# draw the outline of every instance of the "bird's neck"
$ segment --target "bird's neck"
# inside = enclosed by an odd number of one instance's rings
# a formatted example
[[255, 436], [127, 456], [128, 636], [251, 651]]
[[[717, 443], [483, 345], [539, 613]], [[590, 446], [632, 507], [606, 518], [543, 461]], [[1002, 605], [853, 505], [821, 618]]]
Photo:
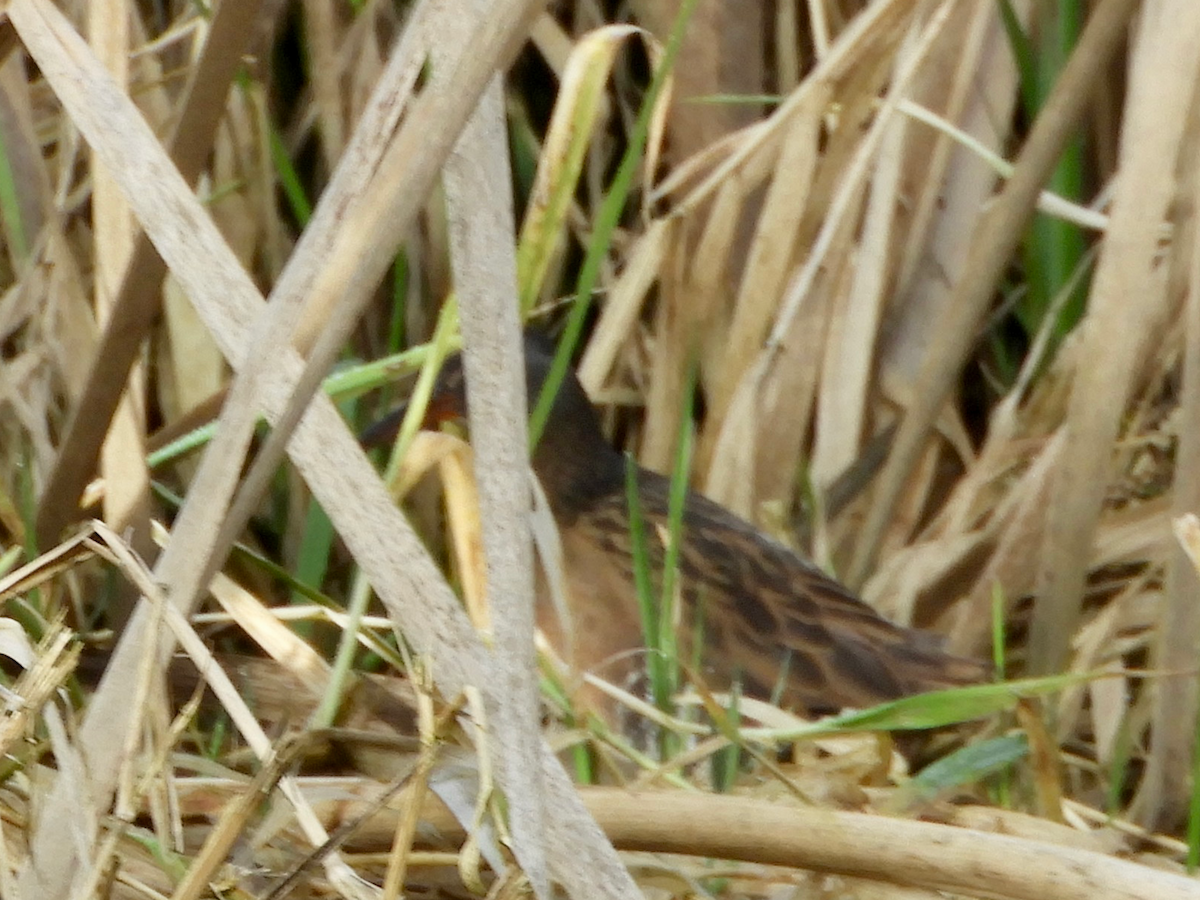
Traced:
[[568, 524], [591, 507], [596, 501], [623, 489], [625, 474], [625, 457], [607, 443], [596, 421], [581, 421], [577, 419], [569, 422], [550, 422], [533, 455], [532, 466], [542, 484], [556, 519], [562, 524]]

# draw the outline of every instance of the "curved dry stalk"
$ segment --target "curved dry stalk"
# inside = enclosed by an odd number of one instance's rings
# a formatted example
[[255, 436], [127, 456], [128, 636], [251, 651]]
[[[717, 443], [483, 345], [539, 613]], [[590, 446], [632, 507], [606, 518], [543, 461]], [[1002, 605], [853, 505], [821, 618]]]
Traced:
[[587, 805], [620, 849], [689, 854], [811, 869], [965, 894], [1015, 900], [1135, 900], [1150, 896], [1163, 900], [1198, 900], [1200, 887], [1194, 880], [1087, 850], [936, 824], [855, 813], [785, 807], [779, 804], [734, 797], [677, 793], [638, 796], [616, 791], [588, 791]]
[[[679, 854], [795, 868], [1002, 900], [1200, 900], [1200, 883], [1185, 876], [1081, 847], [1088, 835], [1064, 830], [1060, 835], [1042, 826], [1043, 840], [944, 824], [909, 820], [873, 814], [786, 805], [776, 801], [678, 791], [637, 792], [610, 788], [585, 788], [579, 791], [584, 803], [619, 850]], [[389, 842], [404, 803], [403, 796], [357, 833], [364, 845]], [[443, 806], [430, 801], [421, 813], [424, 821], [445, 840], [463, 840], [462, 828]]]

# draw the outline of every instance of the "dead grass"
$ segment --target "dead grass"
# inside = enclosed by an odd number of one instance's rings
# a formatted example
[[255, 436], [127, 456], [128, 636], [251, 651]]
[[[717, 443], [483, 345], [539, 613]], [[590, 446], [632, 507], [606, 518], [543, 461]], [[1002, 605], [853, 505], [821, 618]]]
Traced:
[[[650, 118], [634, 198], [602, 253], [578, 372], [616, 434], [646, 466], [671, 469], [689, 360], [697, 354], [704, 415], [696, 420], [691, 483], [852, 581], [887, 616], [942, 632], [959, 653], [991, 653], [994, 609], [1002, 614], [1009, 674], [1107, 672], [987, 724], [985, 736], [1027, 734], [1029, 757], [969, 788], [969, 805], [924, 795], [873, 737], [800, 743], [787, 764], [761, 745], [727, 797], [713, 792], [712, 761], [736, 751], [740, 733], [638, 708], [681, 735], [681, 755], [664, 763], [569, 708], [575, 674], [542, 647], [552, 722], [542, 730], [529, 667], [531, 555], [519, 507], [524, 439], [515, 355], [519, 310], [560, 322], [638, 110], [636, 84], [663, 49], [608, 21], [597, 4], [417, 4], [402, 23], [391, 4], [297, 3], [301, 34], [276, 3], [222, 2], [208, 19], [196, 7], [12, 0], [1, 29], [0, 348], [0, 650], [23, 670], [5, 697], [0, 896], [345, 896], [484, 893], [628, 897], [636, 893], [778, 896], [1197, 897], [1200, 887], [1182, 874], [1196, 716], [1197, 580], [1187, 515], [1200, 508], [1200, 268], [1195, 220], [1200, 12], [1190, 0], [1148, 5], [1131, 31], [1132, 1], [1103, 0], [1040, 118], [1017, 114], [1020, 84], [995, 4], [911, 1], [780, 3], [770, 30], [757, 3], [736, 29], [701, 2], [673, 80]], [[399, 480], [416, 489], [403, 516], [348, 430], [373, 410], [344, 394], [342, 413], [317, 387], [339, 358], [373, 359], [459, 330], [482, 371], [496, 371], [478, 502], [469, 500], [464, 451], [443, 434], [414, 441]], [[1087, 311], [1078, 322], [1020, 319], [1029, 266], [1017, 249], [1032, 205], [1087, 230]], [[699, 103], [724, 52], [779, 86], [778, 102]], [[1088, 136], [1090, 203], [1037, 194], [1066, 134]], [[145, 457], [159, 426], [187, 432], [224, 391], [218, 429], [202, 453], [150, 470]], [[453, 511], [454, 535], [438, 566], [411, 522], [434, 544], [441, 499], [412, 472], [436, 467]], [[120, 645], [97, 655], [104, 678], [75, 678], [79, 644], [98, 623], [122, 628]], [[587, 760], [609, 788], [574, 789], [558, 762]], [[280, 193], [295, 164], [295, 187], [321, 193], [308, 219]], [[776, 33], [773, 53], [751, 61], [745, 34]], [[517, 164], [520, 210], [511, 210], [505, 142]], [[188, 659], [171, 666], [172, 697], [158, 672], [177, 645]], [[649, 1], [640, 12], [664, 37], [670, 21]], [[421, 362], [407, 356], [374, 384]], [[300, 39], [307, 70], [287, 59]], [[491, 76], [519, 59], [506, 86]], [[273, 429], [254, 444], [260, 414]]]

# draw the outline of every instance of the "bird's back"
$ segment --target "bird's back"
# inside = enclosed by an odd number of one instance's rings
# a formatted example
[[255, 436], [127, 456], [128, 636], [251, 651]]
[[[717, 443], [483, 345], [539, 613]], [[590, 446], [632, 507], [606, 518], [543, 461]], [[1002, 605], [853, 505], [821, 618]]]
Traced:
[[[816, 715], [848, 707], [860, 708], [922, 691], [976, 682], [987, 676], [986, 664], [944, 653], [933, 635], [895, 625], [787, 547], [764, 536], [746, 522], [700, 495], [690, 491], [685, 504], [679, 562], [680, 614], [677, 631], [684, 661], [694, 660], [692, 635], [701, 634], [700, 672], [712, 690], [725, 690], [737, 678], [744, 693], [762, 700], [778, 695], [783, 706]], [[635, 604], [629, 519], [623, 492], [597, 499], [570, 527], [589, 536], [583, 544], [606, 557], [615, 577], [599, 578], [596, 560], [565, 559], [573, 593], [586, 592], [603, 580], [606, 596], [594, 602], [624, 605]], [[641, 510], [645, 523], [646, 544], [656, 591], [660, 587], [668, 519], [669, 481], [644, 469], [639, 474]], [[637, 622], [628, 609], [612, 608], [612, 615]], [[575, 567], [586, 570], [585, 584], [570, 574]], [[626, 585], [618, 598], [611, 586], [619, 579]]]

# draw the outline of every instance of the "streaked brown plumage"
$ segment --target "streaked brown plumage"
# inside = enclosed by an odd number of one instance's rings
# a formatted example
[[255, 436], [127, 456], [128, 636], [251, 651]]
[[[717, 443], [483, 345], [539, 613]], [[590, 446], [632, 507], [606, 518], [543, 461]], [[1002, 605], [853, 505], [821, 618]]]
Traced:
[[[679, 636], [686, 660], [694, 658], [689, 645], [698, 612], [703, 618], [702, 674], [710, 689], [725, 689], [737, 677], [746, 695], [768, 699], [780, 685], [782, 706], [811, 714], [865, 706], [917, 692], [978, 681], [986, 675], [986, 665], [944, 653], [931, 635], [892, 624], [812, 564], [698, 493], [686, 494], [679, 564], [682, 606]], [[641, 628], [633, 582], [625, 457], [606, 442], [595, 412], [573, 372], [567, 374], [531, 463], [546, 493], [561, 533], [575, 645], [569, 648], [548, 601], [539, 596], [539, 623], [561, 654], [617, 683], [643, 669]], [[670, 480], [639, 467], [640, 501], [653, 573], [662, 572]], [[436, 385], [428, 423], [463, 416], [465, 409], [464, 376], [460, 358], [449, 358]], [[527, 382], [531, 406], [549, 370], [554, 347], [541, 335], [529, 334], [525, 343]], [[400, 414], [395, 413], [370, 430], [364, 440], [375, 443], [394, 433]]]

